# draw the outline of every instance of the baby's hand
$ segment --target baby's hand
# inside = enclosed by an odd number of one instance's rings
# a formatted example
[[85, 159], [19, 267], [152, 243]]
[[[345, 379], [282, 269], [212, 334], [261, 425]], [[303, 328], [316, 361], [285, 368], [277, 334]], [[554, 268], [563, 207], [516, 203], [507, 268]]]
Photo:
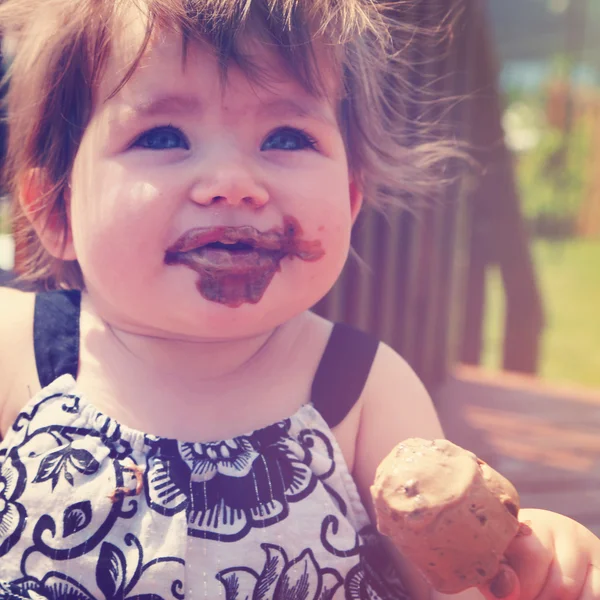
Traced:
[[600, 600], [600, 540], [579, 523], [561, 515], [541, 510], [524, 509], [519, 512], [519, 519], [523, 525], [520, 534], [513, 540], [506, 553], [507, 564], [503, 565], [497, 576], [485, 586], [481, 586], [480, 590], [487, 600], [568, 600]]

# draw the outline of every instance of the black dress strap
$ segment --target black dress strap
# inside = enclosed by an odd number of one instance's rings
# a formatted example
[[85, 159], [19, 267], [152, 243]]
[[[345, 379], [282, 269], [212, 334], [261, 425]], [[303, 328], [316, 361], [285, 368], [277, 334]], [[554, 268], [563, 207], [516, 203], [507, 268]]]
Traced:
[[311, 398], [313, 406], [317, 409], [328, 425], [332, 428], [339, 424], [344, 419], [361, 396], [372, 366], [379, 345], [379, 341], [363, 332], [341, 323], [336, 323], [334, 327], [316, 373], [312, 387]]
[[38, 375], [41, 386], [45, 387], [62, 375], [70, 374], [75, 378], [77, 377], [79, 361], [79, 330], [81, 299], [81, 293], [75, 290], [38, 293], [35, 300], [34, 323], [34, 350]]

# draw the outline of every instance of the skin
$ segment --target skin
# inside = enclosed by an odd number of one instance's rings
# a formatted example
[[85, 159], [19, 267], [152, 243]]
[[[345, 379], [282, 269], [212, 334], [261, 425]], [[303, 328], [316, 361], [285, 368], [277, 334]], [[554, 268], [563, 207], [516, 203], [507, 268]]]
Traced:
[[[308, 311], [328, 291], [338, 277], [348, 254], [351, 228], [363, 201], [349, 168], [333, 101], [313, 98], [285, 76], [273, 56], [262, 56], [274, 78], [268, 90], [255, 86], [233, 68], [225, 90], [220, 87], [216, 65], [206, 50], [193, 45], [184, 70], [178, 40], [166, 36], [155, 41], [132, 80], [114, 98], [108, 99], [123, 64], [113, 58], [97, 93], [96, 105], [76, 159], [71, 179], [69, 242], [61, 255], [59, 233], [49, 228], [39, 234], [50, 253], [79, 261], [87, 284], [82, 307], [79, 388], [103, 412], [129, 426], [158, 435], [200, 441], [228, 438], [287, 417], [310, 398], [310, 386], [332, 325]], [[285, 214], [297, 219], [309, 240], [319, 239], [325, 256], [316, 262], [285, 261], [259, 303], [234, 309], [205, 300], [197, 291], [195, 274], [185, 267], [164, 265], [164, 251], [187, 229], [200, 226], [251, 225], [264, 230], [281, 225]], [[443, 434], [430, 399], [411, 369], [395, 352], [382, 343], [361, 398], [334, 433], [369, 512], [373, 513], [369, 491], [378, 464], [399, 441], [408, 437], [440, 438]], [[590, 533], [561, 516], [535, 512], [525, 514], [535, 534], [516, 541], [509, 554], [514, 587], [509, 600], [600, 598], [598, 571], [600, 544]], [[4, 434], [27, 401], [39, 390], [32, 344], [33, 295], [2, 289], [0, 326], [0, 431]], [[413, 598], [426, 599], [435, 594], [399, 555], [398, 562]], [[31, 213], [42, 184], [28, 186], [22, 195], [23, 207]], [[316, 147], [305, 148], [296, 134], [281, 133], [283, 127], [307, 130]], [[187, 101], [159, 102], [148, 115], [149, 105], [166, 91]], [[480, 595], [477, 591], [463, 594], [464, 599]], [[141, 104], [146, 110], [136, 112], [133, 107]], [[232, 416], [223, 422], [223, 411]]]
[[[183, 340], [216, 340], [265, 335], [315, 303], [335, 282], [346, 260], [352, 223], [360, 204], [360, 196], [350, 183], [345, 148], [332, 102], [311, 98], [299, 85], [286, 79], [272, 58], [265, 56], [272, 66], [273, 80], [268, 90], [253, 85], [238, 69], [232, 68], [225, 90], [221, 89], [216, 61], [203, 49], [192, 45], [185, 68], [182, 63], [180, 40], [174, 36], [154, 43], [132, 80], [115, 96], [98, 105], [83, 139], [73, 170], [71, 204], [72, 252], [84, 270], [89, 297], [103, 318], [122, 330], [144, 336], [155, 335]], [[183, 266], [164, 266], [164, 251], [184, 232], [196, 226], [251, 225], [263, 231], [282, 226], [286, 214], [298, 219], [307, 239], [321, 241], [325, 256], [314, 264], [285, 260], [258, 307], [246, 303], [234, 311], [198, 297], [195, 274]], [[99, 97], [107, 98], [119, 79], [107, 76], [100, 86]], [[142, 145], [151, 143], [174, 147], [150, 150]], [[107, 73], [121, 73], [120, 65], [108, 65]], [[306, 146], [308, 138], [316, 141], [315, 149]], [[282, 149], [287, 142], [294, 150]]]

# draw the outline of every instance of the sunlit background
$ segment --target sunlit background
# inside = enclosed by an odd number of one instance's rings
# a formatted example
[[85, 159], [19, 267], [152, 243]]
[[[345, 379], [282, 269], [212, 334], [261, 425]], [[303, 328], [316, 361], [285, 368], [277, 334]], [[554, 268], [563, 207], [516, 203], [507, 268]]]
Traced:
[[[489, 10], [500, 67], [500, 83], [505, 103], [503, 122], [508, 146], [513, 152], [522, 213], [532, 237], [531, 247], [545, 314], [545, 326], [541, 342], [538, 375], [548, 381], [600, 388], [600, 2], [596, 0], [489, 0]], [[499, 341], [502, 329], [504, 301], [497, 269], [488, 276], [488, 304], [486, 312], [484, 366], [499, 368], [501, 364]]]

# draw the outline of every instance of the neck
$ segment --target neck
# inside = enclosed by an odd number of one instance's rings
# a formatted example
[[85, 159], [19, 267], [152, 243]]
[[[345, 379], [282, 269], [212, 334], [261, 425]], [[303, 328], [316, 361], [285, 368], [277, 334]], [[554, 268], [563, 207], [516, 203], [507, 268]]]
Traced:
[[121, 348], [146, 368], [179, 378], [210, 381], [233, 376], [241, 373], [258, 359], [264, 349], [276, 335], [277, 329], [246, 338], [220, 341], [204, 340], [191, 341], [132, 333], [128, 331], [109, 326], [110, 335]]
[[257, 362], [264, 353], [267, 347], [271, 347], [278, 337], [281, 327], [242, 338], [219, 340], [189, 339], [169, 336], [160, 332], [141, 331], [126, 324], [108, 322], [87, 303], [82, 312], [82, 326], [87, 328], [86, 342], [92, 354], [104, 357], [109, 356], [112, 364], [122, 360], [142, 374], [146, 373], [183, 382], [217, 381], [223, 379], [228, 379], [240, 375]]

